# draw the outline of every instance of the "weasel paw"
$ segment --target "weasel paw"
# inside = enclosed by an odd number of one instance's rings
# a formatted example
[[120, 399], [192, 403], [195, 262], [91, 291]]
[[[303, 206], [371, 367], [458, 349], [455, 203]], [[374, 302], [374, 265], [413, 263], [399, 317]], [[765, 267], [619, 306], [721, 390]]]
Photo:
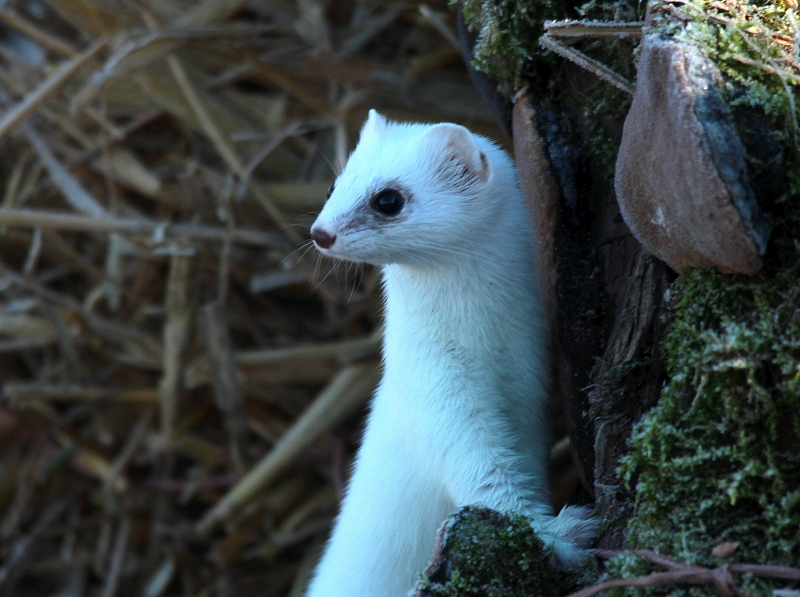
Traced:
[[546, 545], [553, 547], [556, 558], [561, 565], [567, 568], [578, 568], [589, 554], [585, 549], [596, 535], [598, 523], [592, 514], [592, 508], [585, 506], [565, 506], [556, 517], [538, 517], [531, 525]]

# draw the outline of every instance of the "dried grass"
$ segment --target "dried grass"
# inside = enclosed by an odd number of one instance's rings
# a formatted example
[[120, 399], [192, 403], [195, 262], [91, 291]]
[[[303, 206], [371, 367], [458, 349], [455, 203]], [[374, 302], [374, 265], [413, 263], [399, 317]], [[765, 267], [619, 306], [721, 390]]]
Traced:
[[299, 596], [334, 513], [357, 439], [364, 402], [376, 383], [379, 331], [376, 271], [334, 272], [307, 247], [307, 229], [371, 106], [396, 119], [462, 122], [491, 137], [498, 134], [471, 87], [453, 42], [454, 18], [442, 1], [426, 6], [403, 2], [180, 0], [51, 0], [6, 2], [0, 10], [0, 346], [0, 595]]

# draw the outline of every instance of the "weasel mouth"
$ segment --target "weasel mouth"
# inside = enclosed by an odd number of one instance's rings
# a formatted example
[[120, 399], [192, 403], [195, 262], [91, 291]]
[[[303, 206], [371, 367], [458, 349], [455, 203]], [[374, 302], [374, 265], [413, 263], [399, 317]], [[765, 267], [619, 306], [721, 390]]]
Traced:
[[335, 242], [337, 237], [328, 233], [328, 232], [321, 228], [313, 228], [311, 231], [311, 238], [318, 247], [324, 249], [329, 249]]

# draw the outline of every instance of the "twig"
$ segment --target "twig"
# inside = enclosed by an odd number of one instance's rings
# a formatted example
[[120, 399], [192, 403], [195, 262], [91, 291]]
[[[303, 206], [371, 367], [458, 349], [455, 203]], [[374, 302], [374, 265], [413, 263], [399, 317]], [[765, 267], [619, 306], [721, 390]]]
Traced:
[[26, 167], [34, 152], [28, 151], [21, 154], [16, 161], [6, 184], [2, 204], [3, 207], [13, 207], [16, 196]]
[[741, 574], [752, 574], [758, 576], [787, 580], [800, 581], [800, 569], [781, 566], [750, 564], [743, 563], [729, 565], [730, 571]]
[[33, 229], [32, 241], [24, 264], [22, 270], [23, 276], [26, 278], [30, 278], [34, 271], [38, 263], [41, 254], [42, 242], [42, 229], [37, 227]]
[[53, 51], [68, 57], [73, 57], [78, 53], [77, 49], [70, 44], [41, 29], [24, 17], [6, 7], [0, 11], [0, 21], [9, 26], [14, 28]]
[[241, 162], [230, 145], [225, 139], [206, 109], [198, 94], [191, 83], [181, 62], [175, 55], [169, 55], [166, 60], [174, 78], [206, 136], [210, 139], [217, 151], [231, 170], [241, 179], [247, 175]]
[[[0, 208], [0, 226], [51, 229], [98, 233], [107, 232], [120, 232], [134, 234], [152, 234], [155, 242], [162, 242], [165, 238], [183, 237], [194, 240], [217, 241], [224, 241], [229, 231], [221, 227], [198, 224], [188, 224], [138, 219], [104, 217], [100, 218], [50, 211]], [[275, 235], [249, 229], [238, 228], [230, 231], [230, 238], [233, 243], [264, 247], [287, 249], [286, 244]]]
[[231, 252], [232, 246], [230, 234], [235, 227], [234, 213], [231, 207], [231, 201], [233, 190], [233, 182], [232, 177], [226, 177], [226, 181], [225, 190], [219, 198], [217, 207], [218, 215], [225, 226], [226, 235], [220, 248], [217, 285], [217, 303], [224, 304], [227, 297], [231, 265]]
[[73, 402], [104, 400], [115, 402], [141, 404], [155, 404], [158, 400], [159, 394], [155, 388], [121, 388], [43, 383], [39, 382], [15, 382], [2, 385], [2, 395], [4, 399], [13, 402], [34, 399]]
[[132, 522], [131, 518], [126, 516], [120, 523], [117, 532], [117, 536], [112, 553], [111, 562], [106, 578], [101, 597], [112, 597], [116, 594], [119, 578], [127, 551], [128, 543]]
[[623, 91], [631, 95], [634, 93], [634, 85], [604, 65], [573, 48], [566, 46], [546, 34], [540, 38], [539, 42], [543, 47], [547, 48], [562, 57], [593, 73], [601, 79]]
[[198, 532], [203, 533], [209, 531], [232, 514], [235, 510], [250, 500], [256, 492], [272, 481], [323, 434], [337, 425], [362, 405], [374, 388], [377, 381], [377, 373], [372, 365], [357, 365], [342, 369], [311, 405], [264, 458], [252, 468], [244, 479], [239, 483], [208, 512], [198, 525]]
[[[143, 486], [157, 490], [172, 493], [179, 493], [184, 491], [187, 487], [195, 482], [191, 480], [186, 480], [181, 478], [167, 477], [163, 476], [141, 482]], [[208, 476], [197, 482], [198, 488], [207, 489], [227, 489], [234, 485], [241, 480], [241, 476], [236, 474], [227, 474], [216, 476]]]
[[12, 352], [25, 351], [32, 349], [40, 349], [51, 345], [56, 340], [47, 338], [40, 339], [38, 338], [17, 338], [19, 339], [6, 340], [0, 341], [0, 354]]
[[245, 427], [242, 391], [234, 359], [232, 343], [223, 305], [215, 301], [202, 307], [199, 312], [199, 324], [205, 346], [205, 350], [210, 366], [212, 383], [217, 405], [225, 420], [228, 433], [232, 459], [237, 473], [244, 474], [243, 448], [245, 441]]
[[566, 597], [586, 597], [605, 590], [618, 587], [650, 587], [671, 584], [712, 584], [721, 597], [746, 597], [736, 584], [733, 574], [749, 574], [765, 577], [800, 581], [800, 569], [781, 566], [750, 564], [727, 564], [714, 568], [707, 568], [702, 566], [689, 564], [649, 550], [634, 550], [629, 552], [614, 550], [594, 550], [595, 555], [604, 559], [631, 553], [654, 563], [672, 569], [668, 572], [660, 572], [640, 577], [605, 581], [582, 589]]
[[616, 579], [600, 583], [570, 594], [568, 597], [586, 597], [605, 590], [618, 587], [649, 587], [680, 583], [689, 584], [709, 584], [713, 582], [712, 573], [710, 570], [699, 571], [695, 570], [685, 570], [681, 571], [675, 571], [656, 573], [644, 577], [640, 577], [629, 579]]
[[[376, 354], [380, 346], [382, 335], [382, 328], [378, 330], [369, 336], [356, 339], [286, 348], [242, 351], [235, 353], [235, 360], [238, 366], [256, 366], [296, 361], [307, 361], [331, 359], [337, 358], [341, 363]], [[210, 378], [208, 358], [201, 357], [190, 364], [185, 374], [187, 387], [193, 388], [208, 382]]]
[[460, 52], [461, 48], [456, 33], [447, 24], [444, 20], [440, 12], [432, 10], [428, 5], [423, 3], [419, 5], [418, 9], [420, 14], [435, 28], [452, 47]]
[[166, 439], [171, 434], [176, 416], [179, 394], [182, 384], [182, 374], [191, 332], [191, 326], [194, 304], [191, 285], [193, 278], [195, 257], [176, 252], [171, 257], [166, 293], [166, 319], [163, 331], [164, 352], [163, 373], [159, 386], [160, 401], [160, 428]]
[[565, 20], [563, 21], [547, 21], [543, 24], [548, 36], [562, 38], [638, 38], [642, 36], [643, 22], [604, 22]]
[[37, 110], [48, 98], [54, 94], [64, 85], [68, 82], [70, 78], [106, 46], [107, 40], [103, 38], [96, 42], [83, 52], [65, 64], [14, 107], [12, 107], [0, 121], [0, 140]]
[[787, 10], [787, 15], [792, 31], [792, 50], [793, 62], [795, 66], [800, 66], [800, 28], [798, 25], [796, 17], [793, 10]]
[[110, 491], [115, 486], [116, 481], [139, 447], [152, 420], [155, 410], [154, 406], [150, 406], [140, 415], [139, 419], [130, 434], [127, 442], [115, 459], [107, 476], [103, 479], [103, 483], [105, 491]]
[[85, 370], [81, 361], [72, 336], [60, 312], [49, 303], [43, 301], [43, 310], [50, 320], [56, 332], [60, 350], [64, 359], [68, 365], [68, 372], [69, 380], [83, 382], [86, 378]]
[[25, 135], [37, 153], [48, 172], [52, 181], [61, 192], [71, 206], [84, 214], [98, 218], [103, 218], [111, 215], [61, 163], [50, 150], [42, 137], [36, 132], [32, 126], [27, 125], [22, 128]]
[[66, 509], [70, 502], [69, 500], [59, 500], [49, 506], [48, 508], [38, 520], [33, 528], [25, 537], [18, 541], [14, 548], [0, 569], [0, 589], [2, 589], [4, 584], [11, 578], [19, 565], [28, 556], [29, 552], [39, 538], [43, 535], [44, 531], [56, 521]]

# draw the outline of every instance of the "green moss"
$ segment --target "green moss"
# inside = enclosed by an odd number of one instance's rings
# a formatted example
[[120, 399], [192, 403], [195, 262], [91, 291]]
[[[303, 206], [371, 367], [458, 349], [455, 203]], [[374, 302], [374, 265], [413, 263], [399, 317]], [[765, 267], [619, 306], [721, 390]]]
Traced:
[[576, 585], [567, 572], [552, 565], [552, 551], [546, 548], [531, 528], [529, 519], [523, 516], [503, 515], [487, 509], [470, 507], [461, 511], [451, 522], [446, 534], [444, 551], [448, 562], [442, 575], [423, 580], [422, 585], [425, 595], [432, 597], [552, 597], [556, 595], [569, 593]]
[[[634, 0], [619, 0], [615, 2], [564, 0], [539, 0], [535, 2], [528, 0], [463, 0], [462, 5], [465, 22], [470, 30], [479, 32], [473, 52], [473, 67], [486, 73], [497, 81], [500, 92], [510, 98], [527, 83], [549, 86], [558, 75], [556, 70], [563, 60], [539, 45], [539, 39], [544, 33], [544, 22], [571, 19], [634, 21], [639, 19], [641, 6]], [[633, 69], [632, 50], [636, 40], [588, 40], [579, 44], [581, 51], [613, 68], [621, 67], [623, 76]], [[451, 0], [452, 7], [458, 4], [458, 0]]]
[[[498, 81], [500, 91], [510, 98], [535, 71], [537, 61], [547, 55], [539, 49], [538, 40], [543, 32], [544, 20], [566, 18], [572, 6], [571, 0], [542, 0], [535, 2], [528, 0], [494, 0], [487, 2], [479, 0], [465, 0], [462, 4], [465, 22], [470, 30], [479, 32], [473, 54], [473, 67], [485, 72]], [[451, 6], [458, 4], [457, 0], [451, 0]]]
[[[728, 106], [754, 108], [768, 117], [786, 151], [786, 182], [769, 215], [775, 229], [762, 273], [753, 277], [723, 275], [715, 270], [689, 270], [671, 286], [669, 306], [671, 327], [666, 344], [669, 378], [659, 403], [633, 430], [630, 453], [621, 462], [620, 473], [631, 483], [636, 482], [636, 515], [629, 523], [628, 546], [651, 549], [709, 567], [738, 561], [800, 566], [800, 239], [800, 167], [795, 139], [797, 82], [781, 36], [793, 35], [792, 13], [779, 3], [691, 0], [679, 4], [658, 1], [652, 5], [655, 32], [699, 45], [720, 69], [719, 89]], [[609, 577], [638, 577], [660, 569], [634, 555], [609, 560], [605, 569]], [[687, 595], [716, 595], [712, 586], [673, 585], [659, 588], [616, 590], [616, 594]], [[773, 589], [793, 586], [789, 583], [742, 576], [739, 586], [750, 594], [769, 595]], [[736, 551], [724, 561], [710, 555], [713, 547], [726, 540], [738, 543]]]
[[[725, 563], [711, 556], [711, 548], [723, 541], [736, 541], [740, 546], [726, 562], [736, 561], [800, 566], [800, 244], [796, 217], [788, 215], [773, 246], [764, 273], [754, 277], [720, 275], [716, 270], [691, 270], [671, 287], [672, 328], [666, 343], [669, 379], [658, 405], [634, 428], [630, 453], [622, 461], [620, 471], [629, 482], [636, 477], [637, 514], [630, 523], [628, 539], [631, 547], [653, 549], [690, 562], [713, 566]], [[610, 571], [626, 576], [637, 575], [650, 569], [643, 562], [630, 558], [611, 563]], [[770, 586], [786, 586], [785, 582], [771, 583], [749, 578], [744, 587], [761, 594]], [[696, 588], [694, 592], [712, 594], [714, 590]], [[649, 590], [662, 594], [671, 590], [662, 588]]]

